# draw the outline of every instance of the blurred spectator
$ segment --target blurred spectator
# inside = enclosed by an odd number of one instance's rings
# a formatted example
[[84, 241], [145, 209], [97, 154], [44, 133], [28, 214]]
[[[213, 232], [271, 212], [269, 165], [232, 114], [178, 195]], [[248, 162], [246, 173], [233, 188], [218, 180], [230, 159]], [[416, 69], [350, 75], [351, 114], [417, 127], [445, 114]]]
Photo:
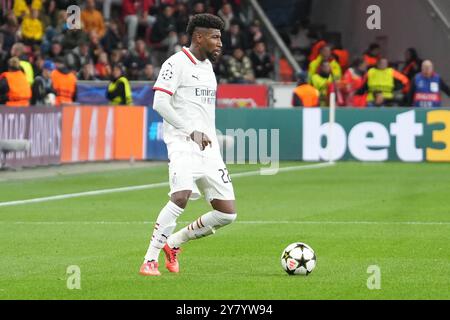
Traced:
[[121, 6], [122, 2], [122, 0], [103, 0], [103, 9], [102, 7], [103, 12], [103, 16], [105, 21], [109, 21], [111, 17], [111, 8], [113, 5], [117, 6]]
[[261, 29], [260, 23], [257, 19], [250, 25], [249, 30], [249, 38], [243, 43], [244, 47], [242, 48], [246, 49], [249, 48], [253, 48], [254, 44], [258, 42], [266, 42], [264, 35]]
[[185, 3], [179, 2], [176, 6], [174, 15], [176, 22], [176, 27], [177, 33], [184, 33], [186, 32], [186, 28], [189, 20], [189, 16], [188, 9]]
[[213, 69], [216, 77], [216, 81], [219, 83], [225, 83], [227, 82], [228, 72], [228, 61], [230, 57], [231, 56], [224, 55], [220, 55], [216, 60], [216, 61], [213, 65]]
[[77, 79], [75, 75], [67, 68], [64, 58], [58, 58], [54, 60], [56, 69], [52, 71], [51, 76], [52, 85], [56, 95], [55, 105], [60, 106], [63, 104], [69, 104], [73, 103], [76, 99], [76, 87]]
[[357, 91], [363, 87], [367, 70], [367, 64], [362, 58], [358, 58], [353, 62], [352, 67], [348, 69], [345, 73], [343, 77], [341, 86], [342, 86], [341, 92], [343, 93], [344, 97], [344, 106], [365, 107], [367, 104], [367, 93], [357, 94]]
[[118, 64], [116, 63], [122, 62], [123, 57], [122, 52], [122, 50], [118, 49], [114, 49], [116, 50], [113, 50], [110, 57], [110, 61], [111, 65]]
[[133, 47], [136, 37], [139, 24], [143, 24], [148, 27], [151, 27], [155, 22], [156, 18], [148, 14], [150, 10], [153, 2], [150, 0], [122, 0], [122, 15], [126, 25], [127, 25], [128, 39], [128, 47], [131, 48]]
[[131, 88], [128, 79], [124, 75], [124, 68], [122, 64], [117, 64], [113, 66], [112, 71], [111, 80], [108, 86], [106, 96], [109, 101], [114, 105], [132, 105], [133, 102]]
[[235, 18], [232, 7], [229, 3], [224, 3], [220, 9], [218, 10], [217, 14], [224, 22], [224, 31], [228, 31], [230, 27], [231, 21]]
[[54, 40], [51, 45], [49, 56], [53, 61], [58, 58], [63, 57], [64, 57], [63, 48], [63, 47], [60, 41], [56, 40]]
[[371, 104], [374, 100], [374, 91], [381, 91], [383, 95], [386, 105], [392, 105], [396, 102], [395, 99], [394, 92], [396, 88], [401, 87], [404, 93], [409, 92], [409, 81], [407, 77], [401, 73], [394, 69], [389, 67], [387, 59], [381, 58], [378, 62], [376, 67], [371, 68], [367, 74], [367, 83], [361, 90], [357, 90], [360, 95], [361, 91], [367, 88], [368, 92], [367, 101]]
[[106, 31], [103, 18], [101, 12], [96, 9], [95, 4], [95, 0], [86, 0], [85, 7], [81, 12], [81, 18], [83, 30], [87, 33], [89, 33], [93, 31], [97, 33], [100, 39], [104, 36]]
[[19, 60], [20, 66], [25, 74], [26, 77], [28, 82], [31, 86], [34, 80], [34, 72], [32, 64], [29, 61], [28, 57], [25, 53], [25, 47], [22, 43], [18, 42], [13, 45], [11, 49], [11, 57], [17, 57]]
[[153, 65], [151, 63], [147, 63], [144, 68], [143, 73], [140, 75], [138, 80], [145, 81], [155, 81], [157, 77], [157, 75], [155, 74]]
[[196, 1], [193, 6], [191, 16], [198, 14], [205, 13], [206, 13], [206, 11], [205, 4], [201, 1]]
[[321, 65], [322, 61], [326, 61], [329, 62], [334, 80], [338, 80], [340, 79], [342, 75], [342, 71], [340, 66], [338, 62], [334, 56], [332, 54], [331, 47], [327, 45], [326, 45], [321, 48], [319, 56], [309, 64], [309, 76], [312, 80], [312, 76], [317, 73], [320, 67], [319, 66]]
[[319, 100], [319, 106], [329, 106], [329, 101], [328, 96], [329, 98], [330, 87], [332, 86], [333, 82], [332, 70], [330, 62], [327, 60], [323, 60], [320, 64], [318, 72], [313, 74], [310, 81], [313, 87], [317, 89], [320, 95]]
[[0, 29], [0, 31], [3, 35], [3, 49], [7, 52], [9, 52], [13, 45], [17, 42], [18, 42], [17, 36], [17, 32], [19, 28], [19, 25], [17, 19], [13, 13], [14, 12], [8, 12], [6, 18], [6, 23]]
[[[89, 41], [88, 40], [88, 34], [86, 34], [83, 30], [79, 29], [77, 29], [72, 30], [67, 30], [64, 34], [64, 38], [63, 36], [62, 43], [63, 51], [65, 52], [71, 50], [72, 50], [77, 47], [80, 43]], [[92, 33], [96, 33], [95, 31], [91, 31]]]
[[140, 68], [138, 63], [136, 61], [132, 61], [131, 63], [127, 65], [126, 75], [129, 80], [132, 81], [136, 81], [139, 79], [142, 68]]
[[7, 70], [7, 66], [6, 61], [7, 63], [7, 58], [9, 55], [8, 51], [4, 49], [4, 34], [0, 32], [0, 73]]
[[67, 22], [67, 12], [64, 10], [56, 10], [55, 8], [55, 21], [51, 26], [47, 27], [46, 31], [45, 32], [45, 37], [47, 38], [48, 42], [52, 43], [55, 41], [62, 43], [64, 39], [66, 33], [68, 29]]
[[96, 61], [97, 61], [101, 53], [105, 51], [104, 50], [100, 42], [100, 40], [96, 32], [92, 32], [90, 33], [89, 34], [89, 40], [90, 52], [95, 62]]
[[[151, 62], [151, 59], [150, 54], [146, 46], [144, 41], [140, 39], [140, 40], [136, 41], [135, 46], [129, 53], [125, 60], [125, 64], [127, 68], [134, 68], [139, 70], [143, 70], [146, 64]], [[131, 80], [138, 80], [133, 77], [129, 77], [134, 79]]]
[[251, 60], [245, 55], [244, 51], [240, 48], [236, 48], [233, 50], [233, 54], [228, 61], [229, 83], [239, 83], [243, 84], [250, 83], [254, 83], [255, 79], [252, 66]]
[[434, 70], [433, 64], [430, 60], [426, 60], [422, 63], [421, 72], [414, 77], [409, 95], [409, 105], [417, 107], [441, 107], [441, 90], [448, 96], [450, 96], [450, 88]]
[[65, 9], [64, 10], [60, 10], [56, 11], [56, 22], [54, 26], [49, 30], [50, 36], [49, 34], [50, 39], [52, 42], [57, 41], [61, 43], [63, 42], [64, 36], [68, 29], [67, 20], [67, 13]]
[[30, 9], [29, 5], [31, 2], [31, 9], [36, 9], [34, 10], [40, 11], [42, 8], [42, 0], [14, 0], [13, 11], [16, 17], [18, 18], [22, 18], [30, 14]]
[[43, 7], [41, 11], [41, 15], [43, 22], [43, 23], [46, 28], [48, 27], [52, 28], [56, 26], [58, 10], [57, 9], [55, 1], [44, 1], [43, 3]]
[[405, 65], [402, 70], [401, 72], [408, 77], [409, 80], [412, 80], [416, 74], [420, 72], [422, 62], [418, 55], [418, 54], [415, 48], [408, 48], [405, 52]]
[[110, 78], [111, 74], [111, 65], [110, 67], [108, 56], [106, 52], [102, 52], [99, 56], [97, 63], [95, 65], [95, 73], [98, 78], [102, 80], [106, 80]]
[[27, 4], [25, 0], [15, 0], [13, 5], [13, 9], [14, 15], [18, 18], [22, 18], [27, 14], [29, 13], [29, 9]]
[[224, 32], [222, 39], [224, 54], [231, 55], [233, 51], [233, 49], [238, 47], [244, 50], [248, 47], [248, 42], [245, 35], [241, 30], [239, 22], [236, 20], [232, 20], [229, 31]]
[[83, 81], [92, 81], [99, 80], [95, 75], [94, 65], [90, 62], [88, 62], [83, 65], [77, 75], [77, 79]]
[[32, 92], [31, 105], [43, 105], [50, 106], [54, 105], [56, 96], [52, 86], [51, 77], [51, 72], [56, 68], [53, 62], [49, 60], [45, 60], [43, 67], [42, 75], [36, 77], [33, 84], [32, 88]]
[[372, 43], [367, 50], [364, 55], [364, 59], [368, 67], [368, 68], [376, 66], [381, 57], [381, 46], [376, 43]]
[[110, 54], [113, 50], [117, 49], [121, 49], [124, 47], [122, 37], [119, 30], [117, 22], [111, 21], [109, 24], [108, 28], [105, 35], [101, 40], [101, 45], [103, 46], [104, 50]]
[[80, 70], [82, 66], [92, 62], [93, 60], [92, 54], [91, 54], [88, 42], [83, 41], [74, 49], [69, 52], [66, 56], [66, 61], [69, 68], [69, 69], [74, 70]]
[[254, 46], [253, 50], [250, 55], [250, 59], [252, 63], [254, 74], [256, 78], [270, 78], [270, 75], [273, 70], [273, 64], [270, 55], [267, 53], [265, 43], [263, 42], [257, 42]]
[[42, 40], [43, 36], [43, 27], [42, 22], [38, 19], [39, 11], [36, 9], [32, 9], [30, 14], [27, 14], [23, 20], [21, 25], [22, 33], [22, 37], [25, 44], [31, 45], [36, 44], [40, 44]]
[[163, 9], [162, 14], [158, 15], [156, 22], [153, 27], [151, 34], [151, 41], [155, 50], [157, 50], [158, 55], [157, 60], [158, 65], [162, 63], [166, 58], [174, 53], [174, 49], [178, 41], [177, 32], [176, 34], [177, 26], [176, 21], [173, 15], [174, 11], [173, 7], [169, 6], [165, 6]]
[[10, 107], [28, 107], [32, 95], [31, 92], [31, 88], [23, 71], [21, 70], [20, 61], [17, 57], [13, 57], [8, 60], [8, 71], [1, 74], [0, 77], [0, 103]]
[[294, 90], [292, 100], [292, 106], [297, 107], [315, 107], [319, 105], [320, 92], [314, 87], [307, 82], [307, 75], [301, 73], [298, 77], [297, 87]]

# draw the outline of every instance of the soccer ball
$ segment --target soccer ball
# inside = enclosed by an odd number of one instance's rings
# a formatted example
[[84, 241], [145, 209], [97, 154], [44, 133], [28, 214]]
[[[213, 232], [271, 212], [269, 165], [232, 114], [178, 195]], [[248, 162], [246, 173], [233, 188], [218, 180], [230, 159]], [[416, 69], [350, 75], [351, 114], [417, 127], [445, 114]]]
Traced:
[[281, 258], [281, 264], [283, 269], [290, 275], [307, 275], [311, 273], [314, 269], [316, 265], [316, 256], [314, 251], [311, 247], [304, 243], [299, 242], [293, 243], [286, 247], [283, 252]]

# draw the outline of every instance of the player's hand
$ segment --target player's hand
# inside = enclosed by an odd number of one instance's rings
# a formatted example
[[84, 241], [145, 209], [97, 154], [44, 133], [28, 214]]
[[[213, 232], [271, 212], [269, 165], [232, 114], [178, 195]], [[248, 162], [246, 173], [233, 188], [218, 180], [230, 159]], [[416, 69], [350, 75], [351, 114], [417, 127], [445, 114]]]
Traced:
[[193, 141], [199, 145], [201, 151], [202, 150], [203, 151], [208, 145], [212, 146], [212, 143], [208, 136], [205, 133], [197, 131], [193, 131], [190, 136]]

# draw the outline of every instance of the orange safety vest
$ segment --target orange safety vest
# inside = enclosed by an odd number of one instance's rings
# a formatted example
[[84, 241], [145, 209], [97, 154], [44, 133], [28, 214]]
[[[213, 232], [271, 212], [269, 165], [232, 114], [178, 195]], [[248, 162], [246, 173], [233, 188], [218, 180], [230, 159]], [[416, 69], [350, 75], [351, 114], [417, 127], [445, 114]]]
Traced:
[[341, 67], [341, 68], [343, 71], [347, 70], [349, 63], [350, 56], [348, 51], [347, 50], [339, 49], [335, 49], [334, 51], [333, 49], [333, 54], [337, 56], [338, 58], [338, 62]]
[[9, 90], [7, 94], [8, 100], [6, 103], [7, 106], [14, 107], [28, 107], [32, 96], [31, 88], [24, 73], [19, 70], [17, 71], [11, 71], [2, 73], [0, 77], [6, 78], [8, 84]]
[[315, 107], [319, 105], [319, 100], [320, 94], [318, 90], [312, 86], [308, 84], [304, 84], [299, 86], [294, 89], [294, 94], [296, 94], [302, 102], [303, 106], [306, 107]]
[[373, 57], [367, 54], [364, 54], [364, 60], [368, 66], [368, 67], [372, 67], [377, 65], [377, 63], [380, 58], [378, 57]]
[[56, 93], [55, 105], [58, 106], [62, 104], [69, 104], [73, 103], [73, 97], [75, 93], [77, 80], [74, 74], [70, 73], [66, 74], [63, 73], [58, 70], [54, 70], [51, 74], [52, 86]]

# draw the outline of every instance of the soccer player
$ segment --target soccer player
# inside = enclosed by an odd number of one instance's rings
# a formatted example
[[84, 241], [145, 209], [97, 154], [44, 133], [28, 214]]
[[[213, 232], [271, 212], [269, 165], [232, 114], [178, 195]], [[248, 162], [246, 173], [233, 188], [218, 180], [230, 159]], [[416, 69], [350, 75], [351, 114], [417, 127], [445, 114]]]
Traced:
[[[171, 56], [164, 62], [154, 87], [154, 108], [164, 119], [163, 127], [164, 139], [168, 150], [169, 164], [170, 200], [159, 213], [148, 250], [143, 264], [140, 269], [140, 274], [147, 276], [159, 276], [158, 257], [162, 248], [164, 252], [166, 267], [170, 272], [179, 273], [178, 254], [183, 243], [213, 234], [215, 230], [233, 222], [236, 218], [234, 190], [226, 167], [221, 156], [215, 129], [215, 104], [217, 83], [211, 62], [216, 61], [222, 52], [221, 32], [225, 24], [219, 17], [209, 14], [197, 14], [192, 17], [187, 26], [187, 32], [191, 39], [190, 48], [183, 47], [181, 51]], [[201, 190], [205, 194], [206, 200], [212, 205], [212, 210], [201, 216], [195, 221], [173, 234], [177, 219], [183, 212], [189, 199], [199, 199]]]

